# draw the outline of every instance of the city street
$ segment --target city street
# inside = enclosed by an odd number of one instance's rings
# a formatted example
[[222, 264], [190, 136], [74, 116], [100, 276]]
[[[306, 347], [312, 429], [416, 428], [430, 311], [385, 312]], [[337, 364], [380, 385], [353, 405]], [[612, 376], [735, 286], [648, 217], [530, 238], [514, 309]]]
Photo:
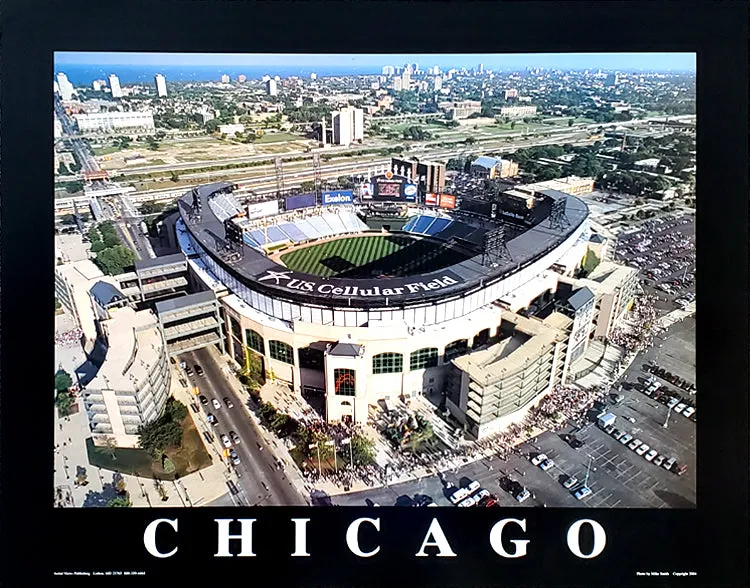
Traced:
[[[201, 365], [205, 374], [201, 377], [194, 374], [188, 378], [190, 386], [198, 386], [199, 395], [205, 395], [210, 404], [201, 405], [198, 397], [194, 397], [195, 403], [201, 407], [201, 431], [209, 430], [215, 439], [214, 446], [219, 451], [224, 449], [219, 437], [234, 430], [242, 441], [232, 445], [242, 461], [236, 467], [240, 484], [247, 498], [249, 505], [273, 506], [278, 505], [307, 505], [305, 498], [300, 495], [284, 470], [277, 467], [272, 447], [267, 445], [255, 424], [248, 415], [241, 398], [235, 393], [222, 370], [208, 350], [203, 349], [183, 354], [176, 359], [184, 361], [195, 370], [195, 365]], [[215, 414], [219, 425], [213, 426], [206, 423], [205, 416], [210, 413]], [[231, 409], [226, 407], [223, 400], [227, 396], [235, 406]], [[217, 399], [222, 405], [220, 409], [215, 409], [211, 404], [212, 399]], [[294, 467], [288, 464], [284, 467]]]

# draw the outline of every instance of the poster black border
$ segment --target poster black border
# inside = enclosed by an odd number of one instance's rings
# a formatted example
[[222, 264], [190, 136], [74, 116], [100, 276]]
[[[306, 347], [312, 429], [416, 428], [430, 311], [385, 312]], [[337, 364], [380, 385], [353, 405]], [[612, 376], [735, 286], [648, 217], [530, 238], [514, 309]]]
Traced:
[[[2, 419], [2, 570], [9, 586], [58, 584], [51, 571], [62, 568], [147, 569], [146, 584], [180, 577], [253, 578], [265, 567], [271, 567], [278, 585], [560, 585], [746, 585], [747, 555], [747, 178], [747, 7], [744, 3], [534, 2], [463, 3], [453, 2], [260, 2], [181, 0], [103, 4], [70, 0], [5, 0], [2, 10], [1, 108], [0, 303], [2, 334], [0, 372]], [[56, 50], [331, 53], [364, 52], [516, 52], [697, 51], [698, 75], [698, 388], [708, 391], [698, 432], [698, 507], [695, 511], [516, 509], [487, 513], [440, 510], [437, 515], [460, 556], [454, 560], [414, 559], [432, 513], [419, 509], [381, 509], [383, 557], [357, 561], [342, 543], [346, 524], [358, 516], [374, 516], [368, 509], [190, 509], [62, 510], [52, 508], [52, 412], [35, 374], [53, 363], [52, 295], [53, 289], [51, 102], [52, 53]], [[257, 559], [218, 560], [211, 557], [215, 548], [214, 517], [252, 516], [265, 531]], [[522, 560], [501, 560], [488, 549], [487, 532], [494, 519], [526, 516], [535, 552]], [[611, 534], [611, 545], [603, 557], [587, 562], [570, 557], [563, 543], [565, 526], [582, 516], [599, 520]], [[142, 528], [156, 516], [179, 516], [187, 540], [176, 558], [158, 561], [145, 555], [141, 541]], [[311, 540], [318, 551], [308, 560], [289, 559], [291, 538], [285, 530], [292, 515], [312, 517]], [[634, 570], [652, 565], [698, 570], [696, 579], [634, 577]], [[363, 22], [398, 31], [386, 48]]]

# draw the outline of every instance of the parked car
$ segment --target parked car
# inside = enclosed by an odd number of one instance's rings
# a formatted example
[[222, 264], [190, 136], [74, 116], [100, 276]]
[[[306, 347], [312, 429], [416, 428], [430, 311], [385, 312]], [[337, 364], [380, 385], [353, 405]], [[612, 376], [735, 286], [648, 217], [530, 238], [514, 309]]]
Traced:
[[208, 400], [205, 395], [200, 395], [199, 398], [200, 402], [204, 405], [208, 404], [209, 401]]
[[662, 466], [663, 467], [667, 470], [671, 470], [671, 469], [676, 462], [676, 458], [672, 457], [671, 457], [665, 461]]
[[554, 461], [548, 458], [539, 464], [540, 469], [542, 469], [542, 471], [547, 471], [552, 468], [554, 465]]
[[220, 438], [222, 442], [223, 445], [227, 448], [231, 448], [232, 444], [232, 442], [227, 435], [223, 434], [222, 434]]
[[618, 429], [615, 429], [612, 433], [612, 435], [614, 439], [619, 441], [625, 434], [625, 432]]
[[630, 434], [625, 434], [624, 436], [619, 439], [619, 442], [624, 445], [628, 444], [633, 438], [634, 437]]
[[234, 444], [239, 444], [241, 440], [240, 439], [240, 438], [235, 431], [229, 431], [229, 436]]
[[650, 449], [644, 456], [645, 460], [651, 462], [657, 455], [657, 451], [653, 449]]
[[531, 494], [528, 489], [524, 488], [514, 496], [519, 503], [521, 503], [528, 499], [531, 495]]
[[204, 375], [204, 372], [201, 366], [199, 365], [195, 365], [195, 371], [198, 376], [201, 377]]
[[233, 464], [235, 465], [239, 465], [240, 463], [240, 457], [233, 448], [229, 450], [229, 454]]
[[214, 408], [218, 410], [221, 409], [221, 405], [217, 399], [215, 398], [212, 399], [212, 404]]
[[674, 408], [674, 412], [677, 413], [682, 413], [682, 412], [686, 407], [687, 409], [687, 405], [683, 403], [678, 403]]
[[651, 449], [650, 448], [647, 444], [644, 443], [639, 446], [635, 449], [635, 453], [640, 456], [642, 456]]
[[666, 458], [662, 455], [659, 455], [654, 458], [652, 463], [657, 466], [657, 467], [662, 465]]
[[614, 425], [611, 424], [604, 428], [604, 432], [608, 434], [612, 434], [613, 433], [615, 429]]
[[531, 459], [531, 463], [536, 466], [537, 466], [547, 459], [548, 459], [546, 455], [547, 454], [541, 453]]
[[189, 365], [185, 367], [185, 371], [188, 376], [192, 376], [193, 375], [193, 371], [192, 369]]
[[670, 397], [667, 402], [667, 407], [669, 408], [673, 408], [679, 403], [679, 399], [675, 397]]
[[574, 476], [570, 476], [563, 482], [563, 486], [567, 489], [570, 490], [576, 485], [578, 481], [576, 477]]
[[683, 416], [688, 417], [689, 417], [694, 414], [696, 410], [695, 408], [691, 406], [687, 406], [682, 412]]
[[208, 422], [213, 426], [217, 426], [218, 424], [218, 420], [213, 414], [209, 413], [206, 417], [207, 422]]
[[642, 442], [638, 439], [633, 439], [633, 440], [628, 446], [631, 450], [635, 450], [636, 448], [642, 444]]
[[672, 466], [671, 471], [672, 471], [676, 474], [681, 476], [682, 475], [687, 471], [687, 466], [684, 464], [676, 464], [676, 463]]
[[587, 497], [592, 494], [592, 490], [589, 487], [585, 486], [581, 486], [578, 490], [575, 491], [574, 496], [579, 500], [581, 500]]
[[228, 408], [233, 408], [234, 406], [233, 402], [227, 397], [225, 397], [224, 396], [223, 401], [227, 407]]

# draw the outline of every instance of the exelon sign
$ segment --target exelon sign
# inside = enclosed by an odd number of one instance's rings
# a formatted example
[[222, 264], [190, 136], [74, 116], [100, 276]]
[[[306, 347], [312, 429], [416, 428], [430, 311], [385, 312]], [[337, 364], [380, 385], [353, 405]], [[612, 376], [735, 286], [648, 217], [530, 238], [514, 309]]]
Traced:
[[387, 286], [373, 285], [371, 281], [365, 286], [361, 284], [335, 284], [325, 281], [321, 283], [298, 277], [290, 270], [286, 271], [277, 271], [267, 270], [266, 272], [254, 277], [258, 283], [269, 283], [287, 290], [303, 293], [313, 293], [346, 297], [351, 298], [382, 298], [438, 291], [447, 287], [460, 284], [463, 280], [451, 272], [444, 272], [439, 276], [427, 281], [399, 281], [400, 286]]

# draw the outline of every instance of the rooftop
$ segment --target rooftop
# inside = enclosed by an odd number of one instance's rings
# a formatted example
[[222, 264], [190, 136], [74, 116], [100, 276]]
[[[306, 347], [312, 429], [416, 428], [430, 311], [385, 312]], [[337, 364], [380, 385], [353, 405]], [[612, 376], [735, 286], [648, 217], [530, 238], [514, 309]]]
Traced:
[[204, 304], [208, 302], [212, 302], [216, 301], [216, 297], [213, 291], [206, 291], [158, 302], [155, 306], [158, 315], [160, 315], [174, 311]]
[[328, 354], [334, 356], [357, 357], [361, 355], [362, 346], [358, 344], [343, 342], [337, 342], [328, 349]]

